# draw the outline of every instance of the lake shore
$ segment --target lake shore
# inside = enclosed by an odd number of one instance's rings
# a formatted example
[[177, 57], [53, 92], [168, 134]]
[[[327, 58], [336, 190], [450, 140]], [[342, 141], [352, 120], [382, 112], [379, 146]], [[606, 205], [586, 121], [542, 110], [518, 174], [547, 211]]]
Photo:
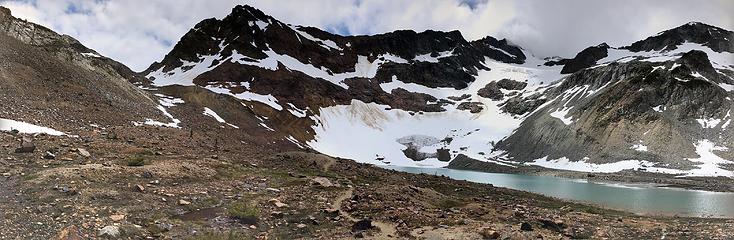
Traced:
[[654, 173], [643, 171], [627, 170], [614, 173], [598, 173], [582, 172], [552, 169], [535, 166], [511, 167], [464, 157], [453, 160], [447, 168], [459, 170], [466, 170], [495, 173], [509, 173], [530, 175], [537, 176], [550, 176], [574, 179], [583, 179], [591, 181], [608, 182], [643, 184], [654, 184], [660, 186], [716, 192], [734, 192], [734, 179], [723, 177], [679, 177], [670, 174]]

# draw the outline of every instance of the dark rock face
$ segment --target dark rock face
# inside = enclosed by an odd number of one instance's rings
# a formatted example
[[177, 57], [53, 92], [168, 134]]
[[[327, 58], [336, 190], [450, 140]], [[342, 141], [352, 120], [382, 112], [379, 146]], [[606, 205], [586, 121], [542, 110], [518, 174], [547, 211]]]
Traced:
[[[668, 62], [661, 66], [647, 62], [612, 63], [607, 66], [581, 70], [569, 76], [558, 86], [545, 92], [544, 97], [554, 101], [529, 116], [513, 134], [499, 142], [495, 147], [506, 151], [517, 161], [530, 161], [547, 156], [549, 160], [567, 156], [572, 162], [587, 158], [596, 163], [614, 162], [620, 159], [645, 159], [670, 163], [672, 167], [684, 168], [691, 163], [683, 158], [696, 155], [691, 139], [716, 139], [720, 134], [728, 134], [732, 129], [711, 128], [703, 131], [695, 119], [723, 119], [732, 108], [732, 102], [728, 93], [716, 84], [728, 78], [712, 73], [704, 79], [690, 75], [695, 71], [705, 76], [710, 64], [703, 52], [691, 50], [675, 62]], [[503, 107], [506, 111], [520, 113], [532, 108], [522, 105], [530, 103], [529, 99], [508, 100]], [[568, 125], [549, 114], [569, 107], [565, 117], [572, 120]], [[638, 139], [654, 151], [642, 152], [630, 148], [635, 143], [629, 139]], [[653, 67], [664, 67], [654, 72]]]
[[488, 98], [495, 101], [502, 100], [505, 96], [503, 92], [499, 89], [512, 90], [520, 90], [524, 89], [527, 85], [527, 83], [523, 82], [516, 81], [508, 79], [501, 79], [501, 80], [488, 83], [486, 86], [478, 90], [478, 95], [482, 97]]
[[605, 42], [597, 46], [587, 48], [577, 54], [574, 58], [565, 60], [563, 63], [564, 67], [560, 72], [564, 74], [573, 73], [581, 69], [586, 68], [592, 66], [599, 60], [604, 58], [608, 56], [608, 51], [609, 47]]
[[522, 115], [529, 112], [533, 111], [547, 101], [547, 99], [543, 97], [541, 93], [537, 93], [527, 97], [523, 98], [519, 96], [513, 97], [509, 99], [503, 104], [502, 109], [504, 111], [514, 115]]
[[[429, 112], [444, 111], [440, 104], [427, 104], [438, 100], [428, 96], [397, 89], [390, 92], [383, 92], [378, 84], [396, 80], [431, 87], [465, 88], [474, 81], [478, 70], [488, 70], [483, 64], [486, 57], [509, 63], [523, 63], [526, 57], [521, 49], [507, 42], [489, 37], [472, 42], [466, 41], [459, 31], [443, 32], [433, 31], [417, 32], [404, 30], [370, 36], [340, 36], [311, 27], [292, 26], [281, 22], [250, 6], [236, 6], [228, 16], [221, 20], [207, 19], [199, 23], [181, 39], [161, 62], [152, 64], [144, 73], [148, 74], [157, 70], [166, 72], [182, 66], [186, 62], [198, 62], [201, 56], [219, 55], [221, 60], [214, 61], [212, 69], [194, 79], [196, 85], [203, 86], [227, 83], [238, 85], [243, 81], [248, 81], [253, 88], [248, 90], [255, 93], [271, 94], [277, 99], [289, 102], [300, 108], [309, 107], [313, 109], [338, 104], [347, 104], [352, 99], [383, 104], [410, 111], [422, 111]], [[292, 57], [299, 62], [335, 74], [354, 72], [358, 70], [356, 66], [361, 55], [370, 63], [382, 63], [373, 78], [348, 78], [343, 81], [349, 88], [345, 89], [330, 82], [280, 65], [274, 70], [230, 62], [235, 53], [255, 61], [264, 59], [275, 54]], [[296, 98], [303, 95], [313, 96], [308, 98]], [[243, 90], [229, 89], [236, 92]]]
[[461, 102], [457, 107], [457, 109], [462, 110], [468, 110], [472, 113], [478, 113], [482, 111], [483, 109], [482, 105], [484, 105], [480, 102]]
[[482, 39], [472, 42], [473, 46], [480, 51], [485, 55], [493, 59], [504, 62], [509, 63], [515, 63], [522, 64], [526, 59], [526, 57], [521, 49], [518, 47], [510, 44], [506, 39], [498, 40], [490, 36], [489, 36]]
[[0, 63], [3, 67], [0, 79], [0, 112], [6, 113], [3, 117], [17, 120], [32, 119], [40, 125], [53, 126], [56, 130], [75, 129], [82, 127], [88, 127], [88, 123], [123, 125], [128, 124], [132, 121], [142, 121], [147, 118], [160, 120], [164, 117], [156, 107], [158, 102], [129, 82], [148, 81], [142, 75], [135, 73], [120, 63], [100, 55], [69, 36], [56, 33], [47, 28], [12, 16], [10, 10], [0, 7]]
[[497, 86], [502, 89], [511, 90], [520, 90], [524, 89], [527, 85], [527, 83], [525, 82], [521, 82], [509, 79], [502, 79], [498, 81], [497, 82]]
[[445, 148], [442, 148], [437, 150], [437, 158], [440, 162], [441, 161], [447, 162], [451, 160], [451, 157], [450, 150]]
[[686, 42], [698, 43], [708, 47], [717, 52], [734, 52], [734, 32], [723, 29], [713, 26], [697, 22], [691, 22], [679, 27], [662, 32], [655, 36], [636, 42], [631, 45], [624, 48], [634, 52], [647, 51], [674, 50], [677, 46]]
[[478, 95], [495, 101], [500, 100], [504, 97], [504, 95], [500, 90], [498, 85], [497, 82], [490, 82], [484, 87], [478, 90]]

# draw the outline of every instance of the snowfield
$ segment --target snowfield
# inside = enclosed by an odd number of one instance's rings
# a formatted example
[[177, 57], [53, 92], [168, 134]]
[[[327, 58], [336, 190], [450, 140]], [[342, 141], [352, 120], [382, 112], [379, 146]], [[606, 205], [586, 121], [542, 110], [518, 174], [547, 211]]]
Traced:
[[11, 131], [15, 130], [21, 133], [31, 134], [42, 133], [56, 136], [65, 135], [64, 133], [53, 129], [23, 122], [8, 119], [0, 118], [0, 131]]
[[506, 162], [493, 158], [498, 154], [492, 152], [493, 144], [511, 133], [522, 122], [522, 118], [515, 118], [501, 111], [498, 105], [504, 101], [494, 101], [478, 96], [477, 91], [491, 82], [506, 78], [520, 80], [527, 79], [528, 85], [522, 94], [530, 95], [538, 89], [552, 83], [544, 77], [561, 78], [559, 67], [538, 67], [536, 62], [523, 65], [509, 64], [487, 60], [486, 64], [492, 71], [479, 71], [477, 79], [466, 88], [458, 90], [451, 88], [431, 88], [411, 83], [405, 83], [393, 76], [393, 81], [379, 85], [387, 93], [399, 87], [413, 92], [429, 94], [439, 99], [466, 94], [471, 94], [470, 98], [459, 102], [482, 102], [484, 110], [476, 114], [456, 109], [458, 103], [446, 106], [446, 112], [414, 113], [398, 109], [392, 109], [388, 106], [354, 100], [348, 105], [321, 108], [319, 116], [311, 117], [318, 123], [314, 128], [316, 134], [315, 139], [306, 144], [312, 148], [323, 153], [334, 156], [353, 159], [364, 163], [425, 167], [447, 167], [448, 162], [439, 161], [435, 156], [418, 162], [410, 159], [403, 153], [409, 142], [418, 147], [420, 152], [433, 153], [442, 148], [451, 149], [450, 155], [452, 159], [460, 154], [473, 158], [505, 165]]

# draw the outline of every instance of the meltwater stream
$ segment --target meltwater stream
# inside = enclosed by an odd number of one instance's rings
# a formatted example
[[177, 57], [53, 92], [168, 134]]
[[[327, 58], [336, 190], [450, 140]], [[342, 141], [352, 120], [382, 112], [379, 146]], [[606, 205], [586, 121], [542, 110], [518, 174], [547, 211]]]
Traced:
[[441, 168], [425, 168], [390, 166], [379, 166], [388, 169], [411, 173], [421, 173], [444, 176], [454, 179], [474, 182], [491, 184], [495, 186], [526, 191], [573, 201], [589, 203], [603, 207], [641, 214], [675, 215], [682, 216], [734, 218], [734, 193], [728, 193], [712, 192], [631, 184], [612, 184], [593, 182], [584, 180], [542, 176], [534, 176], [514, 174], [489, 173]]

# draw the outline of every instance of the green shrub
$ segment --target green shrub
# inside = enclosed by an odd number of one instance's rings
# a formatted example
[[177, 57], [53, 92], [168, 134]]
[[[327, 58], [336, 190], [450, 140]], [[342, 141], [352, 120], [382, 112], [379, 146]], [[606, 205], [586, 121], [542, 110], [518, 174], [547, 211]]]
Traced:
[[149, 159], [144, 155], [133, 155], [135, 156], [131, 156], [126, 159], [126, 164], [127, 166], [136, 167], [143, 166], [149, 163]]
[[242, 201], [238, 201], [232, 203], [228, 209], [228, 215], [233, 218], [249, 224], [255, 224], [259, 215], [259, 211], [255, 205], [251, 203]]

